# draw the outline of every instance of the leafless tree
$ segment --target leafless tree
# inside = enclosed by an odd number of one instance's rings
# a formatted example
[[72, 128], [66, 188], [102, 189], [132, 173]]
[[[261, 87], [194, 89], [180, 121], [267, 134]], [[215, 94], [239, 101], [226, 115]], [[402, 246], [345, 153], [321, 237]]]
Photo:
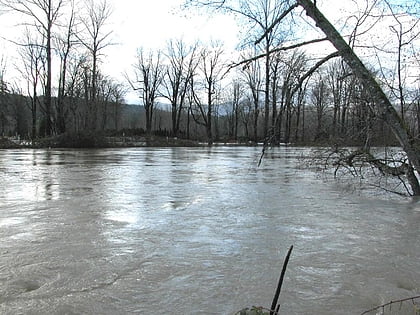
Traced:
[[[389, 16], [388, 28], [391, 36], [395, 38], [395, 45], [391, 45], [390, 42], [384, 43], [378, 43], [372, 47], [376, 50], [377, 60], [381, 65], [381, 78], [390, 92], [391, 97], [399, 108], [401, 118], [404, 122], [406, 118], [406, 112], [411, 100], [409, 95], [410, 89], [406, 87], [413, 84], [413, 75], [420, 69], [413, 70], [413, 64], [416, 53], [411, 51], [412, 44], [419, 41], [420, 37], [420, 19], [406, 7], [404, 11], [402, 8], [392, 6], [389, 0], [383, 0]], [[395, 62], [388, 64], [381, 61], [386, 58], [380, 58], [379, 54], [385, 54], [388, 62], [391, 60]]]
[[[268, 30], [280, 23], [284, 22], [285, 18], [292, 12], [299, 8], [303, 10], [306, 15], [299, 15], [306, 23], [310, 22], [318, 30], [325, 35], [325, 38], [321, 38], [308, 41], [304, 41], [292, 44], [287, 47], [275, 48], [284, 50], [295, 48], [305, 44], [317, 42], [317, 41], [327, 39], [335, 49], [335, 51], [321, 59], [308, 70], [306, 74], [301, 77], [300, 82], [302, 82], [321, 66], [333, 58], [340, 56], [347, 64], [353, 73], [358, 79], [368, 90], [371, 99], [375, 99], [375, 105], [376, 115], [382, 119], [387, 124], [402, 147], [406, 154], [407, 160], [402, 168], [404, 171], [411, 189], [411, 194], [418, 196], [420, 193], [420, 186], [418, 176], [420, 169], [420, 147], [415, 139], [406, 126], [393, 105], [390, 98], [382, 88], [371, 71], [362, 61], [358, 56], [353, 48], [357, 47], [359, 43], [356, 41], [356, 37], [367, 32], [372, 29], [376, 22], [366, 24], [365, 16], [373, 16], [371, 13], [377, 1], [367, 7], [362, 16], [358, 17], [356, 25], [347, 42], [342, 35], [321, 12], [314, 1], [308, 0], [296, 0], [294, 1], [285, 1], [289, 6], [272, 25]], [[215, 3], [220, 7], [228, 6], [228, 0], [221, 1], [197, 1], [201, 3]], [[266, 35], [264, 32], [257, 42], [263, 40]], [[266, 57], [267, 52], [262, 56], [256, 56], [256, 58]], [[380, 17], [376, 16], [374, 20], [378, 21]], [[364, 28], [359, 27], [363, 22]]]
[[315, 140], [318, 140], [323, 137], [326, 133], [323, 127], [323, 121], [325, 118], [326, 111], [328, 106], [328, 101], [327, 96], [328, 98], [327, 86], [322, 75], [318, 73], [318, 75], [314, 76], [313, 79], [314, 83], [311, 90], [310, 98], [311, 102], [314, 107], [316, 111], [317, 124], [315, 136]]
[[[124, 96], [126, 90], [122, 84], [117, 82], [111, 77], [99, 74], [98, 79], [98, 94], [97, 99], [99, 107], [99, 113], [100, 129], [104, 131], [111, 128], [111, 125], [115, 127], [116, 131], [118, 128], [118, 122], [120, 118], [120, 111]], [[111, 119], [113, 119], [113, 124], [111, 123]]]
[[0, 127], [0, 136], [4, 136], [5, 134], [9, 113], [9, 92], [10, 94], [9, 83], [7, 82], [6, 75], [6, 61], [4, 57], [0, 57]]
[[72, 50], [73, 50], [78, 42], [76, 36], [77, 31], [76, 28], [76, 9], [74, 0], [70, 0], [70, 6], [68, 16], [62, 27], [62, 32], [56, 35], [57, 49], [60, 59], [60, 69], [58, 91], [56, 106], [56, 129], [59, 134], [66, 132], [66, 117], [68, 111], [65, 106], [65, 102], [67, 94], [66, 89], [68, 70], [68, 65]]
[[223, 1], [205, 0], [191, 0], [185, 2], [190, 5], [197, 5], [224, 11], [235, 14], [243, 19], [247, 30], [244, 40], [246, 46], [250, 44], [255, 46], [262, 53], [260, 57], [265, 61], [261, 64], [264, 68], [262, 79], [264, 79], [264, 88], [262, 91], [262, 99], [264, 103], [263, 137], [266, 138], [269, 127], [270, 119], [270, 82], [271, 76], [270, 71], [272, 59], [273, 49], [279, 45], [285, 38], [287, 33], [286, 28], [282, 28], [278, 21], [288, 18], [286, 14], [292, 12], [288, 5], [289, 1], [275, 0], [256, 0], [252, 1], [242, 0], [227, 0]]
[[[213, 117], [216, 94], [220, 81], [225, 73], [225, 66], [222, 59], [223, 51], [219, 43], [215, 43], [210, 47], [203, 48], [200, 54], [200, 62], [198, 67], [201, 78], [201, 90], [195, 78], [191, 79], [193, 83], [192, 88], [194, 104], [194, 111], [192, 112], [194, 120], [199, 124], [205, 127], [206, 131], [207, 139], [209, 145], [213, 144]], [[203, 91], [203, 97], [200, 96], [199, 90]]]
[[117, 130], [119, 129], [121, 117], [122, 106], [124, 102], [124, 98], [127, 92], [127, 88], [122, 83], [114, 82], [112, 86], [112, 90], [111, 92], [112, 96], [111, 100], [113, 108], [112, 114], [114, 122], [114, 129]]
[[245, 83], [247, 86], [250, 94], [249, 98], [253, 107], [252, 111], [253, 115], [253, 140], [258, 143], [258, 124], [260, 108], [261, 97], [260, 97], [262, 90], [262, 83], [260, 61], [257, 59], [251, 62], [246, 64], [242, 69], [242, 71]]
[[159, 89], [161, 88], [164, 72], [162, 64], [162, 54], [159, 50], [157, 53], [150, 52], [146, 56], [143, 49], [139, 49], [137, 55], [137, 62], [133, 66], [133, 70], [134, 74], [132, 78], [128, 74], [126, 77], [133, 90], [137, 91], [140, 99], [145, 109], [146, 115], [146, 134], [151, 137], [152, 129], [153, 116]]
[[296, 49], [285, 61], [285, 67], [283, 73], [283, 79], [281, 91], [281, 109], [278, 116], [278, 121], [276, 127], [281, 131], [282, 115], [283, 111], [285, 116], [284, 141], [288, 144], [290, 142], [292, 134], [292, 122], [294, 107], [294, 101], [297, 93], [302, 85], [301, 79], [307, 69], [307, 55], [303, 52]]
[[165, 78], [163, 82], [162, 96], [169, 100], [171, 107], [172, 135], [177, 137], [180, 130], [180, 122], [185, 106], [188, 88], [192, 78], [195, 74], [198, 64], [198, 44], [196, 44], [189, 46], [182, 40], [178, 40], [174, 41], [170, 41], [167, 46], [166, 52], [165, 54], [168, 60], [168, 64], [165, 71]]
[[244, 101], [242, 102], [240, 107], [239, 110], [239, 118], [243, 126], [244, 130], [244, 135], [246, 139], [250, 139], [250, 134], [249, 127], [253, 113], [253, 106], [249, 96], [245, 95]]
[[88, 70], [90, 66], [88, 59], [85, 55], [76, 55], [71, 57], [68, 64], [68, 74], [66, 82], [65, 93], [67, 96], [67, 106], [68, 106], [71, 118], [68, 122], [71, 124], [73, 132], [79, 132], [83, 130], [87, 124], [86, 119], [88, 119], [86, 111], [86, 107], [88, 106], [88, 91], [89, 83]]
[[27, 90], [27, 94], [29, 98], [29, 107], [31, 114], [31, 138], [34, 139], [38, 136], [37, 129], [37, 122], [40, 102], [39, 98], [41, 81], [45, 73], [45, 63], [46, 63], [44, 46], [43, 42], [37, 43], [45, 38], [39, 36], [36, 40], [36, 35], [32, 35], [30, 31], [27, 28], [26, 33], [25, 44], [20, 46], [19, 50], [22, 62], [17, 68], [26, 83]]
[[46, 70], [44, 103], [46, 120], [46, 135], [51, 135], [53, 130], [52, 125], [52, 79], [53, 73], [52, 69], [53, 49], [52, 40], [53, 42], [53, 29], [60, 15], [61, 10], [65, 3], [65, 0], [0, 0], [0, 5], [10, 10], [20, 13], [29, 18], [29, 22], [24, 24], [32, 26], [34, 30], [38, 31], [43, 38], [43, 47], [45, 50], [46, 65], [45, 66]]
[[92, 0], [85, 0], [86, 10], [86, 15], [81, 17], [81, 23], [84, 27], [83, 33], [77, 33], [76, 35], [82, 44], [90, 54], [91, 62], [89, 91], [88, 95], [89, 99], [89, 114], [91, 122], [96, 121], [97, 110], [97, 106], [96, 102], [97, 94], [100, 58], [105, 48], [112, 45], [111, 38], [112, 31], [106, 30], [107, 23], [112, 13], [111, 7], [106, 0], [100, 0], [99, 2]]
[[228, 127], [228, 135], [233, 137], [234, 140], [238, 140], [239, 120], [239, 115], [241, 103], [243, 100], [244, 93], [244, 89], [242, 84], [240, 80], [234, 79], [232, 82], [230, 87], [227, 91], [228, 95], [226, 101], [227, 106], [226, 110], [226, 114], [229, 126]]
[[351, 92], [353, 85], [351, 84], [347, 84], [349, 81], [354, 80], [354, 76], [352, 76], [350, 71], [342, 61], [337, 61], [328, 65], [326, 72], [326, 83], [331, 94], [331, 97], [333, 109], [332, 128], [331, 132], [333, 137], [336, 139], [344, 133], [345, 127], [346, 116], [349, 105], [349, 95]]

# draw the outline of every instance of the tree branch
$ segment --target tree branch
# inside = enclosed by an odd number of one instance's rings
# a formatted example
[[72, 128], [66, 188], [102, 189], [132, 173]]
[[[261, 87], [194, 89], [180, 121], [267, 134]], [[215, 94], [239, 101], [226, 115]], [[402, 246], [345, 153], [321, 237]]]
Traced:
[[[323, 38], [319, 39], [316, 39], [288, 46], [281, 47], [275, 48], [269, 51], [268, 54], [272, 54], [277, 52], [286, 51], [298, 48], [303, 46], [312, 44], [322, 42], [327, 40], [327, 38]], [[240, 66], [244, 64], [248, 64], [261, 58], [265, 57], [268, 53], [264, 53], [250, 58], [248, 58], [238, 63], [233, 64], [229, 67], [228, 71], [235, 67]]]
[[306, 79], [310, 77], [313, 73], [325, 63], [329, 61], [330, 59], [335, 58], [340, 56], [339, 52], [337, 51], [333, 53], [332, 53], [329, 55], [328, 55], [319, 61], [313, 66], [300, 78], [298, 83], [294, 89], [292, 90], [291, 95], [294, 95], [301, 86]]
[[296, 3], [290, 7], [285, 11], [268, 27], [260, 38], [255, 41], [255, 45], [257, 45], [266, 37], [268, 33], [270, 33], [275, 26], [279, 23], [292, 11], [297, 7], [300, 5]]
[[414, 304], [414, 300], [416, 299], [420, 299], [420, 294], [419, 296], [415, 296], [403, 299], [392, 301], [389, 302], [379, 306], [373, 308], [362, 313], [360, 314], [363, 315], [364, 315], [374, 311], [378, 310], [382, 308], [383, 309], [386, 307], [396, 303], [401, 303], [407, 301], [412, 301]]

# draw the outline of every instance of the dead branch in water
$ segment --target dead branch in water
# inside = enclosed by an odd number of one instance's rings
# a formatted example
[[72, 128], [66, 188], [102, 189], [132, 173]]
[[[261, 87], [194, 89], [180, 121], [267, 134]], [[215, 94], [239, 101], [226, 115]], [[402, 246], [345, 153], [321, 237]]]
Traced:
[[279, 307], [279, 305], [277, 306], [278, 301], [285, 274], [291, 253], [293, 249], [293, 244], [289, 249], [284, 262], [283, 265], [278, 284], [272, 303], [271, 308], [270, 315], [274, 315], [274, 313], [278, 313]]
[[[264, 307], [257, 307], [253, 306], [252, 308], [245, 308], [234, 314], [237, 315], [269, 315], [267, 314], [274, 315], [279, 315], [280, 305], [279, 303], [278, 305], [278, 300], [280, 295], [281, 289], [284, 279], [285, 274], [290, 257], [293, 249], [293, 244], [289, 249], [284, 261], [278, 284], [276, 290], [272, 303], [270, 310]], [[269, 313], [267, 312], [265, 311], [269, 311]]]
[[413, 194], [412, 188], [416, 189], [415, 179], [416, 175], [413, 167], [404, 154], [391, 154], [386, 151], [383, 157], [378, 157], [367, 148], [363, 148], [355, 149], [334, 147], [329, 149], [318, 151], [319, 156], [315, 155], [313, 161], [320, 165], [324, 165], [324, 171], [332, 168], [334, 177], [338, 177], [338, 174], [343, 174], [343, 171], [353, 177], [363, 179], [367, 179], [366, 175], [371, 174], [369, 181], [373, 179], [379, 181], [388, 178], [394, 178], [398, 184], [394, 189], [389, 189], [381, 184], [377, 185], [370, 183], [369, 184], [375, 187], [383, 189], [388, 192], [390, 192], [405, 196]]

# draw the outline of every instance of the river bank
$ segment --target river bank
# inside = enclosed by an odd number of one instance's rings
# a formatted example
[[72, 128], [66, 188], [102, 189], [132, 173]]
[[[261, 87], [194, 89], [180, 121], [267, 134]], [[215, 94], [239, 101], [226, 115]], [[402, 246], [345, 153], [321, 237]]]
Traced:
[[67, 134], [44, 138], [39, 138], [35, 140], [24, 140], [17, 138], [8, 138], [4, 137], [0, 138], [0, 149], [33, 148], [104, 148], [147, 147], [198, 147], [207, 145], [198, 141], [171, 137], [153, 136], [149, 137], [141, 136], [117, 136], [111, 137], [93, 134]]

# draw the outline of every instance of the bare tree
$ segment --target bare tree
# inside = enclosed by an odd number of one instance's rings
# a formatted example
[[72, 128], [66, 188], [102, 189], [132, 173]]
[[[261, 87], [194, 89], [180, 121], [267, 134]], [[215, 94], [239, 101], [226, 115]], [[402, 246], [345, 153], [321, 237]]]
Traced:
[[124, 102], [124, 98], [127, 92], [127, 88], [121, 83], [114, 82], [112, 88], [111, 92], [112, 96], [111, 100], [113, 107], [112, 115], [114, 120], [114, 129], [117, 130], [119, 129], [120, 119], [121, 121], [121, 116], [122, 106]]
[[[112, 13], [110, 6], [106, 0], [100, 0], [98, 3], [93, 0], [86, 0], [86, 15], [81, 18], [81, 22], [84, 27], [84, 35], [80, 34], [76, 34], [81, 43], [89, 52], [91, 59], [90, 80], [88, 98], [89, 96], [89, 103], [90, 109], [89, 113], [90, 119], [88, 120], [92, 122], [96, 121], [97, 109], [96, 101], [97, 95], [100, 56], [103, 54], [103, 50], [112, 44], [110, 37], [112, 32], [105, 29], [108, 21]], [[95, 129], [97, 126], [93, 126]]]
[[222, 58], [223, 51], [221, 47], [217, 42], [211, 48], [203, 48], [200, 54], [200, 63], [198, 67], [200, 72], [203, 91], [203, 97], [199, 96], [198, 87], [197, 83], [192, 86], [193, 96], [196, 111], [198, 115], [192, 111], [195, 122], [205, 127], [206, 131], [207, 139], [209, 145], [213, 144], [213, 113], [218, 85], [224, 74], [225, 69]]
[[241, 102], [243, 98], [244, 90], [242, 84], [240, 80], [234, 79], [231, 85], [231, 89], [228, 90], [229, 95], [230, 95], [228, 103], [230, 105], [230, 109], [227, 109], [227, 113], [229, 125], [228, 132], [229, 136], [233, 136], [233, 140], [238, 140], [239, 118], [239, 114]]
[[26, 30], [26, 40], [27, 44], [20, 46], [20, 52], [22, 63], [17, 68], [23, 78], [26, 82], [28, 96], [30, 101], [28, 105], [31, 113], [31, 138], [34, 139], [38, 136], [37, 129], [37, 121], [39, 109], [39, 93], [42, 77], [45, 73], [45, 52], [43, 43], [36, 43], [41, 39], [36, 39], [36, 36], [31, 34], [29, 30]]
[[323, 127], [323, 121], [325, 117], [327, 106], [328, 108], [327, 91], [327, 86], [321, 74], [318, 74], [313, 80], [315, 81], [312, 87], [310, 98], [311, 102], [315, 109], [316, 113], [317, 123], [315, 137], [315, 141], [322, 140], [322, 138], [326, 133]]
[[187, 95], [188, 87], [196, 71], [198, 65], [197, 44], [188, 47], [181, 39], [176, 41], [170, 41], [167, 47], [166, 56], [169, 63], [165, 71], [165, 79], [163, 82], [163, 87], [162, 96], [168, 99], [171, 104], [171, 109], [172, 131], [173, 136], [178, 136], [182, 114], [184, 109]]
[[188, 0], [186, 4], [203, 6], [235, 14], [243, 19], [247, 28], [244, 47], [250, 44], [255, 46], [258, 51], [263, 52], [261, 59], [265, 60], [262, 65], [264, 68], [263, 76], [264, 82], [264, 88], [262, 92], [264, 104], [263, 119], [263, 137], [266, 138], [269, 127], [270, 119], [270, 74], [273, 49], [283, 41], [287, 32], [285, 28], [281, 30], [282, 25], [277, 22], [284, 18], [287, 18], [287, 13], [290, 13], [291, 9], [287, 7], [289, 1], [275, 0], [256, 0], [252, 1], [242, 0], [226, 0], [222, 1], [206, 0]]
[[161, 62], [162, 53], [159, 50], [155, 55], [152, 51], [146, 56], [143, 49], [139, 49], [137, 55], [137, 63], [133, 66], [134, 74], [133, 79], [126, 75], [128, 81], [133, 90], [137, 91], [140, 99], [145, 109], [146, 115], [146, 132], [149, 137], [152, 133], [152, 128], [153, 116], [159, 89], [162, 84], [164, 72]]
[[244, 135], [246, 139], [250, 139], [249, 125], [252, 117], [253, 111], [253, 106], [251, 100], [245, 94], [245, 98], [241, 105], [239, 109], [239, 118], [243, 126], [244, 130]]
[[244, 78], [245, 83], [249, 89], [251, 104], [253, 104], [253, 111], [252, 109], [253, 117], [253, 140], [258, 143], [258, 123], [260, 107], [260, 98], [262, 82], [261, 75], [262, 77], [260, 63], [258, 59], [256, 59], [246, 65], [242, 70]]
[[408, 163], [404, 163], [401, 168], [404, 172], [411, 187], [411, 193], [414, 195], [420, 195], [420, 187], [418, 178], [415, 172], [420, 170], [420, 150], [415, 140], [406, 127], [393, 106], [390, 100], [386, 95], [372, 73], [362, 62], [336, 29], [333, 26], [310, 0], [298, 0], [297, 3], [304, 9], [306, 13], [316, 24], [326, 36], [362, 83], [366, 86], [372, 98], [376, 100], [377, 108], [379, 116], [386, 122], [393, 132], [407, 155]]
[[[299, 8], [303, 9], [306, 16], [300, 15], [301, 19], [309, 19], [313, 26], [322, 32], [335, 49], [335, 51], [321, 59], [309, 69], [305, 75], [303, 75], [299, 81], [302, 83], [322, 65], [333, 58], [340, 56], [347, 64], [353, 73], [368, 90], [371, 99], [375, 99], [375, 105], [376, 115], [382, 119], [390, 128], [405, 152], [408, 160], [404, 162], [403, 161], [399, 169], [406, 177], [411, 189], [410, 193], [417, 196], [420, 195], [420, 186], [418, 176], [418, 172], [420, 172], [420, 147], [417, 142], [404, 123], [391, 101], [382, 88], [371, 71], [364, 64], [352, 48], [356, 46], [356, 37], [367, 32], [372, 29], [376, 22], [360, 30], [360, 25], [365, 22], [365, 16], [371, 16], [372, 8], [377, 4], [377, 0], [372, 5], [367, 7], [363, 15], [357, 18], [356, 25], [353, 32], [350, 37], [348, 43], [326, 17], [321, 12], [314, 1], [308, 0], [294, 0], [283, 2], [289, 6], [269, 28], [266, 32], [279, 23], [284, 22], [286, 17], [293, 11]], [[276, 50], [294, 49], [300, 46], [325, 40], [325, 38], [318, 38], [313, 40], [298, 42], [287, 47], [276, 48]], [[220, 7], [228, 6], [228, 0], [218, 1], [213, 1], [191, 1], [193, 2], [217, 4]], [[257, 42], [264, 39], [267, 34], [263, 33]], [[389, 168], [383, 168], [383, 172], [392, 173]], [[257, 58], [263, 58], [268, 54], [267, 51], [264, 55], [254, 57]], [[374, 21], [378, 21], [381, 16], [374, 16]]]
[[30, 18], [30, 22], [25, 24], [33, 26], [35, 30], [39, 32], [44, 39], [43, 41], [46, 58], [46, 67], [45, 90], [44, 101], [46, 121], [46, 135], [52, 135], [52, 79], [53, 73], [52, 69], [53, 49], [52, 43], [53, 37], [53, 28], [58, 19], [65, 0], [0, 0], [0, 4], [9, 9], [20, 13]]
[[56, 36], [57, 49], [60, 59], [60, 70], [58, 92], [56, 107], [56, 112], [57, 116], [56, 121], [56, 128], [58, 133], [64, 133], [66, 130], [66, 122], [67, 110], [65, 109], [66, 89], [68, 70], [68, 65], [71, 51], [77, 43], [76, 38], [76, 10], [74, 0], [70, 0], [70, 11], [68, 15], [68, 18], [63, 27], [63, 32]]
[[0, 129], [0, 136], [4, 136], [6, 131], [7, 121], [8, 123], [9, 109], [9, 95], [10, 91], [8, 86], [9, 84], [6, 80], [6, 62], [3, 56], [0, 59]]
[[351, 74], [345, 64], [340, 61], [329, 64], [327, 69], [326, 76], [326, 83], [331, 93], [331, 96], [333, 108], [332, 135], [335, 139], [339, 136], [339, 131], [341, 131], [340, 124], [340, 117], [343, 115], [345, 121], [346, 110], [345, 103], [345, 96], [347, 93], [346, 88], [349, 87], [345, 84], [347, 78], [351, 77]]
[[83, 101], [87, 107], [87, 93], [85, 89], [88, 87], [86, 75], [87, 73], [86, 69], [88, 69], [87, 60], [86, 56], [82, 55], [80, 56], [74, 56], [69, 60], [68, 67], [68, 74], [65, 89], [65, 93], [67, 96], [68, 105], [71, 117], [69, 123], [71, 123], [73, 132], [78, 132], [82, 130], [85, 125], [86, 116], [81, 107]]
[[283, 79], [281, 91], [281, 102], [279, 114], [276, 126], [281, 133], [282, 115], [284, 112], [285, 116], [284, 140], [286, 143], [290, 142], [292, 134], [292, 122], [294, 107], [294, 100], [297, 92], [299, 91], [303, 81], [301, 80], [306, 70], [307, 64], [307, 55], [303, 52], [296, 49], [285, 61], [285, 68], [283, 72]]
[[271, 64], [270, 63], [271, 71], [271, 76], [270, 80], [271, 88], [271, 92], [270, 94], [272, 106], [271, 125], [275, 126], [276, 119], [278, 112], [278, 100], [280, 96], [281, 92], [281, 86], [280, 82], [281, 74], [283, 70], [283, 64], [282, 59], [285, 57], [279, 52], [273, 54]]
[[[295, 141], [297, 142], [302, 141], [300, 142], [305, 142], [305, 113], [306, 95], [307, 91], [308, 81], [306, 81], [299, 89], [297, 94], [296, 115]], [[300, 137], [299, 134], [299, 130], [300, 132]]]
[[[278, 44], [280, 37], [278, 32], [279, 24], [275, 24], [273, 23], [283, 15], [283, 1], [273, 0], [260, 0], [255, 2], [254, 7], [240, 12], [244, 12], [243, 14], [257, 25], [259, 26], [260, 30], [264, 35], [255, 42], [256, 44], [263, 43], [263, 50], [265, 54], [264, 60], [265, 74], [264, 105], [264, 124], [263, 126], [264, 138], [267, 138], [269, 126], [270, 106], [270, 86], [272, 58], [272, 54], [271, 49]], [[271, 97], [275, 102], [275, 96], [271, 95]], [[254, 3], [251, 1], [245, 1], [245, 3]], [[275, 106], [273, 102], [273, 108]]]
[[[98, 94], [97, 99], [99, 107], [99, 115], [100, 127], [102, 131], [108, 129], [112, 126], [114, 126], [116, 131], [118, 128], [118, 123], [120, 118], [121, 104], [126, 91], [122, 84], [118, 83], [111, 77], [99, 74], [98, 79]], [[111, 119], [113, 119], [113, 123], [111, 123]]]
[[[408, 10], [402, 10], [391, 5], [389, 1], [384, 0], [387, 9], [392, 20], [389, 24], [389, 30], [392, 36], [395, 37], [396, 46], [391, 46], [389, 42], [382, 44], [378, 44], [374, 46], [378, 58], [377, 59], [381, 66], [381, 78], [386, 85], [391, 95], [392, 99], [396, 101], [396, 105], [399, 107], [401, 120], [405, 121], [407, 108], [410, 101], [408, 85], [413, 84], [411, 76], [415, 75], [412, 68], [414, 59], [412, 56], [417, 54], [414, 52], [410, 52], [413, 43], [420, 38], [420, 19]], [[388, 65], [384, 64], [378, 54], [384, 54], [388, 55], [386, 60], [394, 60], [393, 64]], [[390, 67], [396, 70], [386, 69]]]

